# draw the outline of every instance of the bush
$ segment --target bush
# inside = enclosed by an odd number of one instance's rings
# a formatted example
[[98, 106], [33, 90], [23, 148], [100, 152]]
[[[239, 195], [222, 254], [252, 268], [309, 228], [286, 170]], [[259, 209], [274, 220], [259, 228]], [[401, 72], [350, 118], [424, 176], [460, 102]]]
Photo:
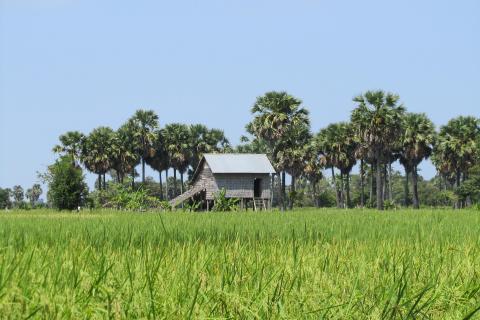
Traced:
[[80, 206], [84, 203], [88, 190], [81, 168], [74, 166], [71, 157], [63, 156], [52, 165], [48, 167], [48, 171], [46, 175], [46, 179], [48, 182], [49, 190], [47, 196], [53, 208], [60, 210], [73, 210]]
[[221, 212], [236, 211], [238, 210], [238, 207], [239, 199], [233, 198], [227, 198], [226, 195], [226, 190], [222, 189], [215, 195], [214, 199], [215, 203], [213, 209], [213, 211]]

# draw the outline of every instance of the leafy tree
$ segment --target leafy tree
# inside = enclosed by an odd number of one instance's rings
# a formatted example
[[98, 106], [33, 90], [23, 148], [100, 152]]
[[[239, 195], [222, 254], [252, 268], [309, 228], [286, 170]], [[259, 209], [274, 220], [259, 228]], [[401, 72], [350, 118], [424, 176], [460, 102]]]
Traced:
[[74, 163], [78, 166], [78, 161], [80, 160], [83, 142], [85, 138], [84, 134], [78, 131], [69, 131], [59, 137], [60, 143], [53, 148], [53, 152], [58, 153], [64, 155], [68, 155], [72, 158]]
[[418, 184], [418, 173], [417, 166], [431, 155], [436, 136], [435, 127], [433, 123], [425, 114], [411, 113], [407, 113], [404, 119], [404, 128], [402, 138], [402, 147], [400, 153], [400, 163], [405, 167], [405, 192], [406, 194], [405, 201], [408, 205], [408, 179], [409, 173], [412, 173], [413, 189], [413, 205], [415, 209], [419, 209]]
[[26, 196], [29, 200], [32, 207], [37, 203], [40, 197], [43, 192], [42, 188], [41, 188], [40, 184], [34, 184], [31, 188], [26, 191]]
[[0, 188], [0, 209], [4, 209], [9, 208], [11, 207], [10, 194], [10, 190], [8, 189], [4, 189]]
[[19, 185], [15, 185], [12, 190], [12, 193], [14, 200], [16, 206], [20, 206], [24, 199], [24, 189]]
[[133, 116], [129, 120], [132, 129], [137, 142], [140, 147], [141, 152], [142, 172], [142, 183], [146, 182], [145, 181], [145, 168], [146, 158], [151, 157], [154, 151], [153, 146], [155, 139], [155, 131], [159, 126], [158, 119], [158, 115], [152, 110], [137, 110]]
[[49, 201], [53, 207], [59, 210], [72, 210], [82, 205], [88, 191], [81, 168], [72, 165], [72, 158], [68, 156], [63, 156], [52, 165], [48, 167], [47, 177], [48, 187], [48, 192], [47, 196]]
[[386, 93], [383, 91], [367, 91], [365, 94], [357, 96], [352, 100], [359, 105], [353, 110], [351, 117], [359, 142], [364, 148], [371, 150], [376, 166], [376, 194], [377, 209], [383, 210], [383, 184], [382, 175], [383, 167], [387, 162], [398, 141], [402, 134], [403, 122], [403, 117], [405, 113], [405, 108], [398, 104], [399, 96], [391, 93]]
[[112, 148], [114, 145], [114, 131], [108, 127], [100, 127], [93, 130], [84, 141], [82, 148], [82, 161], [87, 169], [92, 172], [98, 174], [98, 183], [99, 189], [102, 189], [102, 175], [103, 177], [103, 189], [106, 189], [105, 178], [105, 174], [113, 167], [112, 154]]
[[246, 127], [248, 132], [253, 135], [259, 140], [263, 140], [268, 148], [270, 157], [276, 170], [282, 172], [281, 197], [282, 209], [286, 210], [285, 172], [287, 169], [279, 158], [279, 152], [296, 143], [292, 136], [298, 126], [309, 126], [309, 112], [302, 105], [302, 101], [285, 92], [276, 92], [274, 91], [257, 98], [255, 104], [251, 107], [251, 112], [254, 118]]

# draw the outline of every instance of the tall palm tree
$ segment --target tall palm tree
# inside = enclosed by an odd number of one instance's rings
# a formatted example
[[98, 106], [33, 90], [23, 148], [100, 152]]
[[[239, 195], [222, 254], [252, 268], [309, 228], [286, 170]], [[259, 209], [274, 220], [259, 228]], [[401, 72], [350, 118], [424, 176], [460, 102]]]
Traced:
[[[438, 135], [438, 140], [434, 148], [432, 159], [438, 170], [455, 177], [456, 188], [460, 187], [463, 175], [463, 180], [467, 179], [468, 170], [475, 165], [477, 158], [477, 141], [480, 134], [480, 120], [470, 116], [461, 116], [450, 120], [445, 126], [442, 126]], [[462, 203], [458, 202], [455, 206], [460, 207]]]
[[145, 168], [146, 158], [150, 157], [154, 152], [153, 148], [153, 144], [155, 140], [155, 131], [159, 126], [158, 119], [158, 115], [152, 110], [143, 110], [141, 109], [136, 111], [134, 115], [129, 119], [129, 122], [133, 129], [134, 129], [135, 135], [141, 148], [142, 177], [142, 183], [145, 183]]
[[111, 156], [114, 137], [114, 131], [108, 127], [100, 127], [93, 130], [86, 138], [82, 146], [82, 154], [81, 159], [87, 169], [92, 172], [98, 174], [98, 184], [100, 191], [102, 188], [102, 175], [103, 177], [103, 189], [106, 189], [105, 180], [105, 173], [109, 171], [112, 167], [112, 161]]
[[208, 129], [205, 125], [199, 124], [194, 124], [189, 127], [190, 135], [190, 139], [191, 157], [189, 161], [192, 169], [190, 173], [193, 174], [193, 172], [197, 167], [204, 153], [215, 153], [224, 152], [230, 150], [230, 144], [223, 131], [218, 129]]
[[295, 143], [294, 139], [289, 138], [295, 127], [309, 125], [309, 111], [302, 106], [302, 101], [285, 92], [276, 92], [274, 91], [257, 98], [255, 104], [251, 107], [251, 112], [254, 118], [246, 127], [248, 132], [253, 135], [258, 139], [264, 140], [268, 148], [270, 157], [277, 171], [282, 171], [281, 197], [282, 209], [286, 210], [285, 177], [285, 170], [287, 169], [283, 164], [279, 162], [278, 153], [290, 143]]
[[[169, 161], [169, 157], [166, 148], [164, 136], [164, 132], [162, 129], [155, 132], [156, 137], [155, 141], [153, 145], [154, 153], [149, 157], [145, 159], [148, 165], [159, 173], [159, 182], [161, 198], [163, 199], [163, 189], [162, 176], [162, 172], [169, 169], [170, 165]], [[168, 197], [168, 182], [166, 180], [167, 186], [167, 199]], [[168, 174], [166, 179], [168, 180]]]
[[308, 123], [295, 126], [288, 132], [288, 137], [280, 147], [279, 145], [279, 151], [277, 155], [277, 162], [281, 167], [285, 168], [285, 170], [291, 177], [291, 182], [289, 204], [289, 209], [293, 210], [294, 200], [296, 196], [296, 180], [302, 173], [305, 167], [306, 159], [306, 147], [310, 142], [311, 138], [310, 127]]
[[350, 123], [342, 122], [329, 125], [319, 136], [321, 145], [323, 148], [324, 152], [328, 157], [331, 165], [339, 169], [340, 173], [340, 184], [339, 201], [340, 207], [348, 207], [351, 205], [350, 196], [350, 173], [356, 162], [355, 152], [356, 152], [358, 143], [356, 139], [353, 126]]
[[399, 105], [399, 96], [391, 93], [387, 93], [380, 91], [368, 91], [364, 94], [357, 96], [352, 100], [359, 105], [352, 112], [351, 119], [360, 142], [363, 147], [372, 150], [376, 165], [376, 187], [377, 209], [383, 210], [383, 185], [382, 176], [383, 168], [402, 133], [403, 119], [405, 112], [403, 105]]
[[69, 131], [59, 137], [60, 143], [53, 148], [53, 152], [68, 155], [72, 158], [75, 165], [78, 165], [78, 162], [80, 159], [83, 141], [85, 138], [84, 134], [78, 131]]
[[189, 166], [189, 161], [191, 157], [190, 141], [191, 141], [189, 128], [187, 125], [178, 123], [173, 123], [165, 126], [163, 130], [165, 149], [168, 155], [168, 158], [174, 170], [174, 196], [176, 196], [177, 188], [177, 171], [180, 171], [181, 181], [181, 192], [183, 192], [183, 177]]
[[315, 139], [313, 139], [305, 146], [305, 163], [303, 172], [303, 176], [307, 179], [312, 186], [312, 192], [315, 206], [318, 207], [319, 206], [318, 199], [318, 182], [323, 178], [322, 170], [325, 164], [325, 160], [319, 149]]
[[418, 184], [418, 172], [417, 168], [421, 161], [431, 156], [436, 137], [435, 127], [432, 121], [423, 113], [406, 113], [404, 120], [404, 131], [401, 139], [402, 145], [400, 153], [400, 163], [404, 166], [406, 175], [405, 190], [407, 198], [405, 199], [408, 205], [408, 177], [410, 172], [412, 174], [413, 190], [413, 205], [415, 209], [419, 209]]
[[317, 146], [319, 154], [323, 157], [324, 165], [326, 169], [330, 169], [332, 178], [332, 184], [335, 189], [336, 200], [337, 208], [341, 208], [341, 196], [339, 187], [336, 180], [335, 169], [335, 155], [333, 142], [337, 133], [337, 126], [333, 125], [330, 125], [325, 128], [321, 129], [315, 137], [315, 142]]
[[[134, 128], [132, 128], [131, 124], [127, 122], [127, 123], [123, 125], [115, 132], [113, 137], [110, 156], [112, 164], [112, 168], [116, 171], [119, 182], [123, 184], [125, 175], [133, 172], [135, 167], [140, 161], [140, 152], [141, 154], [140, 146], [137, 142], [135, 136]], [[134, 176], [132, 176], [132, 185], [133, 183]]]

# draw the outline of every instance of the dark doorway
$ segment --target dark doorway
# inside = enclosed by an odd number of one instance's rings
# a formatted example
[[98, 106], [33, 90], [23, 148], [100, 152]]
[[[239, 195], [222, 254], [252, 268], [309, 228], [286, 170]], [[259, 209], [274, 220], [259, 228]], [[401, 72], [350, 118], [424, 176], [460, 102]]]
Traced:
[[262, 191], [261, 187], [262, 183], [262, 179], [259, 178], [255, 178], [254, 181], [254, 197], [257, 198], [261, 198], [262, 194]]

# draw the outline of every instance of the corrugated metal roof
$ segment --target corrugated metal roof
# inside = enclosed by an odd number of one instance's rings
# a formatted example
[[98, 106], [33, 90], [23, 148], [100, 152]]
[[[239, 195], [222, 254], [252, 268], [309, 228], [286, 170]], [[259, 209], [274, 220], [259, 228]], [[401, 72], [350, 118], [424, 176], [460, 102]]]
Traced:
[[204, 157], [213, 173], [276, 173], [270, 162], [265, 154], [205, 154]]

